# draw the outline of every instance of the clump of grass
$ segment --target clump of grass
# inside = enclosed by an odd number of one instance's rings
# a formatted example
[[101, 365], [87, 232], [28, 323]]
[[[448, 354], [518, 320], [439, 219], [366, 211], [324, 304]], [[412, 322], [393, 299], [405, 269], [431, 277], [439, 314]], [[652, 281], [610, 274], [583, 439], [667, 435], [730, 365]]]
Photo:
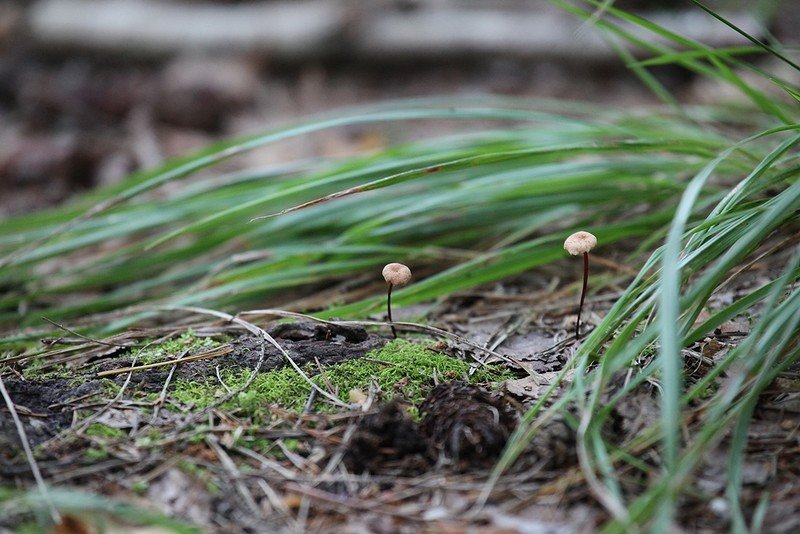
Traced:
[[[730, 138], [702, 126], [710, 113], [696, 113], [697, 125], [664, 112], [652, 121], [595, 107], [545, 101], [452, 99], [396, 103], [345, 112], [335, 119], [318, 121], [304, 129], [290, 128], [221, 144], [185, 161], [133, 177], [124, 184], [75, 201], [72, 206], [5, 222], [0, 228], [0, 283], [16, 288], [0, 299], [0, 327], [13, 333], [0, 343], [0, 350], [15, 350], [37, 342], [42, 333], [18, 328], [43, 326], [40, 317], [79, 321], [89, 333], [113, 332], [156, 313], [152, 304], [242, 309], [270, 301], [280, 305], [289, 288], [308, 293], [317, 283], [346, 283], [392, 260], [409, 263], [435, 273], [398, 294], [393, 304], [402, 305], [434, 298], [517, 274], [559, 259], [567, 228], [590, 222], [608, 245], [628, 238], [662, 236], [688, 178], [732, 142]], [[256, 170], [172, 188], [145, 200], [140, 194], [186, 177], [233, 154], [313, 130], [358, 123], [433, 119], [504, 121], [506, 125], [398, 146], [381, 153], [345, 161], [320, 160], [301, 173]], [[344, 293], [344, 303], [323, 312], [324, 316], [362, 317], [384, 305], [385, 296], [362, 297]], [[751, 159], [738, 152], [719, 169], [727, 177], [740, 171]], [[249, 223], [252, 217], [281, 211], [305, 200], [314, 203], [280, 216]], [[126, 245], [109, 252], [93, 245], [117, 239]], [[719, 184], [707, 183], [705, 193], [721, 194]], [[46, 274], [58, 258], [58, 277]], [[126, 309], [112, 319], [101, 314]], [[724, 119], [736, 122], [741, 117], [729, 113]], [[37, 248], [19, 245], [43, 240]], [[65, 260], [80, 257], [74, 268]]]
[[[320, 388], [327, 388], [329, 382], [336, 394], [346, 396], [350, 390], [358, 388], [366, 391], [374, 381], [385, 399], [399, 394], [412, 404], [421, 402], [434, 383], [435, 374], [441, 380], [465, 379], [474, 383], [491, 382], [513, 377], [508, 370], [489, 367], [480, 367], [469, 377], [469, 363], [432, 350], [429, 345], [400, 340], [395, 340], [378, 350], [370, 353], [364, 358], [356, 359], [326, 367], [323, 375], [316, 366], [308, 365], [304, 370]], [[239, 407], [250, 415], [264, 414], [270, 404], [276, 404], [284, 408], [298, 411], [304, 409], [312, 388], [291, 368], [287, 367], [260, 374], [253, 382], [229, 407]], [[202, 407], [211, 404], [217, 396], [223, 393], [221, 385], [214, 379], [205, 382], [189, 381], [177, 381], [171, 394], [177, 402]], [[236, 372], [221, 373], [223, 380], [230, 389], [235, 389], [245, 383], [250, 375], [249, 369]], [[315, 408], [324, 411], [334, 407], [320, 401], [315, 404]]]
[[[795, 151], [800, 142], [797, 87], [750, 64], [667, 30], [642, 17], [602, 4], [604, 15], [595, 21], [613, 39], [628, 40], [653, 54], [653, 62], [637, 62], [628, 57], [634, 71], [658, 89], [657, 82], [642, 66], [669, 62], [735, 87], [762, 112], [761, 122], [743, 130], [749, 133], [721, 149], [691, 176], [669, 221], [654, 243], [664, 239], [664, 245], [655, 249], [561, 374], [524, 417], [483, 492], [483, 500], [490, 494], [492, 483], [521, 454], [537, 432], [569, 405], [577, 407], [577, 452], [587, 487], [613, 517], [606, 525], [607, 533], [645, 529], [663, 533], [675, 528], [680, 502], [702, 462], [719, 440], [730, 440], [730, 454], [722, 461], [730, 478], [725, 493], [730, 507], [732, 531], [760, 530], [756, 520], [748, 526], [741, 499], [742, 475], [750, 422], [760, 396], [773, 379], [800, 359], [796, 341], [800, 328], [799, 254], [786, 254], [785, 244], [793, 241], [800, 210], [800, 172]], [[718, 326], [747, 310], [757, 316], [747, 336], [696, 383], [687, 386], [683, 376], [685, 351]], [[622, 444], [602, 432], [618, 402], [633, 395], [647, 381], [658, 385], [659, 421]], [[754, 261], [770, 258], [781, 274], [757, 288], [744, 284], [748, 291], [733, 302], [713, 310], [711, 318], [698, 320], [713, 294], [730, 288]], [[634, 494], [623, 491], [625, 469], [643, 470], [649, 482]], [[760, 72], [786, 94], [769, 93], [743, 80], [742, 71]], [[728, 369], [745, 360], [747, 373], [739, 373], [719, 389], [710, 388]], [[595, 20], [594, 11], [558, 0], [553, 2], [588, 20]], [[644, 451], [653, 451], [659, 458], [658, 470], [639, 464]], [[566, 373], [575, 370], [575, 379], [557, 399], [554, 394]], [[748, 161], [730, 175], [721, 168], [746, 153]], [[747, 36], [775, 58], [788, 62], [778, 49]], [[709, 192], [707, 185], [727, 175], [725, 192]], [[702, 416], [693, 420], [687, 415], [696, 401], [703, 399]], [[636, 37], [631, 28], [652, 33], [652, 42]], [[613, 384], [616, 378], [629, 373], [623, 386]], [[601, 8], [600, 1], [585, 1], [589, 8]]]

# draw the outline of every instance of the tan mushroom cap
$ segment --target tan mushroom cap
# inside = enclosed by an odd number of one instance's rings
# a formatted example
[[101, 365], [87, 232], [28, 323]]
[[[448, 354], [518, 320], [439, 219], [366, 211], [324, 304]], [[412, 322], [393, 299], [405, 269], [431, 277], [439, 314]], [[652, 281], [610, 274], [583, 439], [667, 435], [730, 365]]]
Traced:
[[398, 287], [407, 285], [411, 281], [412, 275], [410, 269], [406, 265], [399, 263], [389, 263], [382, 269], [382, 274], [387, 283], [391, 284]]
[[588, 252], [596, 246], [597, 242], [597, 238], [592, 234], [585, 231], [580, 231], [575, 233], [574, 233], [567, 238], [564, 243], [564, 248], [570, 255], [580, 255]]

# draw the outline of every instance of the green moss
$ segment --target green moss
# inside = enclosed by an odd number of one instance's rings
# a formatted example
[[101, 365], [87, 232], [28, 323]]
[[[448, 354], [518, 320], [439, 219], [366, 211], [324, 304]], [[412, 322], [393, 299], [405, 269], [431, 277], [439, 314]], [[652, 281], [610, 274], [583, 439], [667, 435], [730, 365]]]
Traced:
[[101, 423], [93, 423], [87, 428], [86, 433], [89, 436], [101, 437], [109, 439], [119, 439], [124, 437], [126, 433], [120, 429], [108, 426]]
[[195, 475], [200, 475], [204, 473], [204, 469], [192, 462], [186, 459], [178, 460], [177, 467], [182, 470], [188, 474]]
[[244, 439], [242, 443], [246, 448], [254, 451], [260, 453], [265, 453], [271, 450], [274, 444], [274, 440], [265, 438], [251, 438], [249, 437]]
[[211, 475], [205, 468], [187, 459], [182, 459], [177, 463], [177, 467], [186, 473], [196, 478], [203, 483], [204, 483], [208, 492], [215, 496], [219, 491], [219, 486], [212, 480]]
[[149, 487], [149, 483], [143, 480], [139, 480], [134, 482], [131, 486], [132, 491], [139, 495], [145, 495]]
[[297, 439], [291, 438], [289, 439], [284, 439], [283, 442], [285, 449], [291, 452], [298, 452], [300, 449], [301, 441]]
[[43, 376], [48, 373], [41, 368], [45, 365], [45, 361], [37, 358], [28, 361], [23, 370], [23, 375], [27, 378], [38, 378]]
[[[63, 365], [58, 365], [47, 368], [45, 367], [49, 362], [46, 360], [36, 358], [29, 361], [25, 366], [23, 370], [23, 377], [31, 379], [33, 378], [38, 379], [73, 378], [72, 370]], [[86, 380], [84, 378], [81, 383]]]
[[160, 430], [156, 428], [151, 428], [147, 431], [146, 435], [136, 438], [135, 443], [136, 448], [147, 448], [152, 446], [159, 441], [162, 437]]
[[198, 337], [194, 331], [190, 329], [180, 336], [160, 343], [147, 346], [138, 353], [137, 360], [137, 365], [143, 365], [165, 361], [170, 357], [174, 358], [185, 352], [192, 354], [221, 345], [223, 342], [218, 339], [206, 337]]
[[92, 447], [92, 448], [87, 449], [85, 454], [88, 461], [97, 461], [105, 459], [108, 457], [108, 453], [105, 449]]
[[15, 527], [18, 534], [41, 534], [42, 530], [42, 527], [40, 523], [33, 521], [29, 522], [26, 522]]
[[[137, 365], [155, 363], [167, 360], [169, 356], [177, 356], [186, 351], [191, 354], [219, 346], [226, 342], [226, 339], [203, 337], [198, 337], [195, 332], [190, 329], [179, 337], [148, 346], [140, 351], [137, 356]], [[27, 378], [45, 379], [62, 378], [71, 378], [70, 387], [76, 387], [84, 383], [89, 377], [76, 377], [73, 370], [63, 365], [52, 366], [45, 368], [49, 361], [38, 359], [32, 359], [24, 366], [23, 375]], [[113, 385], [113, 381], [108, 381]]]
[[209, 432], [210, 428], [208, 425], [199, 425], [194, 428], [194, 434], [190, 436], [187, 439], [190, 444], [199, 444], [204, 442], [205, 440], [206, 433]]
[[[367, 392], [373, 379], [385, 399], [400, 395], [413, 404], [420, 403], [434, 384], [434, 373], [441, 380], [465, 379], [474, 383], [497, 381], [512, 377], [509, 371], [486, 367], [479, 368], [472, 376], [468, 376], [469, 363], [432, 350], [429, 345], [396, 340], [363, 358], [352, 360], [325, 368], [324, 375], [318, 373], [316, 366], [306, 366], [305, 371], [319, 387], [326, 389], [328, 381], [339, 397], [346, 401], [350, 390], [359, 388]], [[251, 416], [269, 418], [269, 404], [277, 404], [285, 408], [299, 411], [303, 409], [310, 395], [311, 387], [292, 367], [287, 367], [261, 374], [253, 382], [228, 408], [239, 407]], [[179, 403], [201, 407], [208, 405], [225, 392], [216, 379], [204, 382], [188, 381], [178, 381], [171, 394]], [[223, 372], [222, 377], [228, 387], [234, 389], [241, 387], [249, 378], [251, 370], [244, 370]], [[319, 410], [331, 409], [330, 405], [318, 399], [315, 408]]]

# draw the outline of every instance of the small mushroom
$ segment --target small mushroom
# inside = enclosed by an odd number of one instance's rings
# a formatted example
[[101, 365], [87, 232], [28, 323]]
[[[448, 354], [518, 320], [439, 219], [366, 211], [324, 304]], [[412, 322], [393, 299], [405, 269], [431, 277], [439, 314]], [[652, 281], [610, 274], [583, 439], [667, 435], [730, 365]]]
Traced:
[[569, 236], [564, 243], [564, 248], [570, 255], [583, 255], [584, 263], [584, 268], [583, 283], [576, 325], [575, 338], [579, 338], [580, 328], [580, 320], [583, 306], [588, 286], [589, 264], [589, 251], [595, 247], [597, 243], [597, 239], [593, 234], [583, 231], [579, 231]]
[[[382, 274], [388, 285], [387, 302], [387, 308], [388, 322], [392, 324], [391, 302], [391, 297], [393, 286], [401, 287], [407, 285], [411, 280], [412, 274], [410, 270], [406, 265], [399, 263], [389, 263], [382, 269]], [[391, 330], [394, 338], [397, 338], [395, 327], [391, 324]]]

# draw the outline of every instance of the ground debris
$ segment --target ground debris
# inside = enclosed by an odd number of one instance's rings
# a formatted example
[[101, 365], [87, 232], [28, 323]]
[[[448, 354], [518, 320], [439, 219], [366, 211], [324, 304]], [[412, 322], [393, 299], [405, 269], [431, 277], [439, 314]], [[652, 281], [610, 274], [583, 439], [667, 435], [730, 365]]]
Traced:
[[438, 385], [434, 388], [420, 407], [420, 411], [424, 416], [419, 428], [428, 438], [437, 452], [458, 465], [469, 466], [479, 465], [496, 460], [517, 422], [515, 413], [499, 394], [490, 393], [477, 386], [457, 381]]
[[[362, 357], [373, 350], [382, 347], [388, 340], [373, 334], [368, 334], [365, 328], [302, 322], [280, 323], [268, 329], [269, 334], [280, 344], [298, 365], [318, 362], [322, 365], [331, 365]], [[177, 367], [175, 375], [178, 379], [201, 381], [214, 376], [216, 367], [226, 369], [254, 369], [264, 350], [264, 358], [261, 373], [281, 368], [287, 363], [283, 355], [277, 348], [258, 337], [248, 333], [230, 341], [231, 351], [217, 357], [181, 364]], [[141, 391], [155, 392], [160, 390], [169, 372], [169, 365], [135, 373], [136, 388]], [[132, 359], [107, 361], [100, 364], [98, 370], [112, 370], [132, 363]], [[115, 380], [119, 385], [126, 380], [126, 374], [116, 376]]]
[[184, 517], [199, 525], [206, 525], [210, 523], [212, 508], [211, 495], [207, 492], [200, 481], [177, 468], [171, 468], [162, 476], [149, 485], [147, 496], [153, 502], [158, 504], [160, 508], [174, 516]]
[[344, 459], [349, 469], [358, 472], [368, 471], [374, 473], [401, 472], [405, 474], [418, 474], [427, 471], [434, 462], [427, 442], [415, 423], [409, 417], [405, 406], [396, 400], [382, 406], [378, 412], [366, 416], [361, 420], [348, 449]]
[[[318, 361], [324, 365], [334, 364], [361, 357], [374, 349], [382, 347], [388, 340], [375, 335], [369, 335], [363, 327], [355, 327], [305, 322], [301, 321], [292, 323], [281, 323], [269, 329], [269, 334], [281, 344], [298, 365]], [[229, 360], [253, 366], [258, 359], [262, 344], [260, 339], [248, 334], [233, 341], [234, 352], [218, 361]], [[268, 355], [263, 369], [268, 370], [282, 367], [285, 363], [282, 354], [270, 344], [264, 347]]]
[[[523, 398], [537, 399], [543, 395], [558, 378], [561, 372], [545, 372], [538, 374], [532, 374], [518, 379], [508, 380], [504, 383], [504, 387], [507, 392], [512, 395]], [[566, 388], [574, 379], [574, 370], [569, 370], [562, 379], [559, 388]]]
[[[26, 380], [11, 378], [4, 381], [18, 412], [22, 415], [28, 439], [35, 445], [49, 438], [60, 430], [69, 425], [72, 413], [63, 410], [62, 405], [71, 399], [100, 391], [101, 386], [93, 382], [86, 382], [77, 386], [72, 385], [69, 378], [52, 378], [40, 380]], [[5, 442], [13, 444], [10, 451], [19, 451], [19, 442], [17, 432], [12, 423], [11, 418], [6, 408], [3, 405], [0, 409], [0, 446]]]
[[379, 473], [393, 472], [408, 475], [426, 472], [435, 462], [439, 465], [454, 465], [458, 470], [487, 465], [496, 460], [517, 423], [516, 413], [500, 394], [490, 393], [477, 386], [458, 381], [436, 385], [419, 408], [423, 417], [419, 425], [413, 421], [402, 404], [396, 401], [384, 405], [379, 412], [363, 417], [345, 455], [345, 461], [352, 470]]

